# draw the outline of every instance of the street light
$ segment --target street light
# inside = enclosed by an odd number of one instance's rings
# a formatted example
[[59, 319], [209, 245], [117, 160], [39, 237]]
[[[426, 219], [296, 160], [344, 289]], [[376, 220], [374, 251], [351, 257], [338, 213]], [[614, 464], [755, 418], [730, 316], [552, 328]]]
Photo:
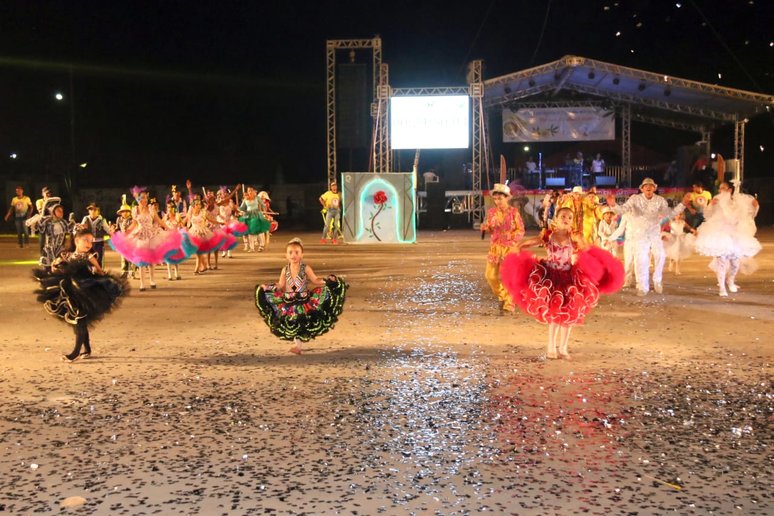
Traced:
[[54, 96], [57, 101], [61, 101], [64, 99], [64, 95], [60, 92], [57, 92]]
[[18, 157], [17, 153], [11, 153], [10, 156], [11, 159], [16, 159]]
[[82, 168], [85, 168], [89, 165], [87, 164], [89, 163], [85, 162], [78, 165]]

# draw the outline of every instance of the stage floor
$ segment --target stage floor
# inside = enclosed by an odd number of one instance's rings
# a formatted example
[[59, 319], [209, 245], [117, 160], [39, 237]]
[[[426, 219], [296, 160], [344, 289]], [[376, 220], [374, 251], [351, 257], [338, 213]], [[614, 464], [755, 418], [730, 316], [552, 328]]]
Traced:
[[[316, 234], [304, 234], [306, 261], [319, 273], [336, 272], [351, 284], [344, 312], [335, 329], [308, 346], [304, 356], [288, 354], [289, 345], [272, 336], [254, 309], [253, 285], [276, 280], [284, 261], [284, 241], [295, 235], [279, 233], [264, 254], [238, 252], [219, 269], [194, 278], [192, 262], [181, 265], [182, 281], [169, 283], [162, 268], [157, 269], [158, 289], [141, 293], [136, 287], [120, 308], [92, 330], [93, 358], [67, 365], [58, 358], [72, 347], [72, 330], [45, 314], [34, 300], [30, 269], [38, 248], [18, 249], [11, 238], [0, 239], [0, 451], [0, 511], [16, 514], [57, 510], [67, 497], [84, 497], [83, 514], [346, 513], [350, 514], [455, 513], [657, 513], [772, 514], [771, 471], [774, 333], [774, 230], [767, 228], [758, 233], [764, 245], [755, 275], [739, 278], [740, 293], [719, 299], [707, 258], [694, 256], [685, 261], [681, 277], [665, 271], [665, 294], [638, 298], [632, 289], [605, 298], [571, 338], [572, 361], [545, 361], [546, 328], [523, 315], [501, 316], [483, 278], [487, 245], [475, 231], [419, 232], [417, 244], [401, 246], [322, 246]], [[110, 251], [106, 261], [116, 269], [118, 256]]]

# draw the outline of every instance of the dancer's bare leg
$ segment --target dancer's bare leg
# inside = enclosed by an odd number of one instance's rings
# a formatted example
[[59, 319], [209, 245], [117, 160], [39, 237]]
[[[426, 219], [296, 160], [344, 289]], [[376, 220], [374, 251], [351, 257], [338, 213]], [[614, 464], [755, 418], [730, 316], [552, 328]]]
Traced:
[[548, 341], [546, 355], [547, 359], [557, 359], [557, 338], [559, 329], [559, 325], [553, 323], [549, 323], [548, 328]]
[[568, 352], [568, 347], [569, 337], [571, 332], [572, 326], [560, 326], [559, 337], [559, 354], [560, 358], [566, 359], [570, 359], [570, 356]]

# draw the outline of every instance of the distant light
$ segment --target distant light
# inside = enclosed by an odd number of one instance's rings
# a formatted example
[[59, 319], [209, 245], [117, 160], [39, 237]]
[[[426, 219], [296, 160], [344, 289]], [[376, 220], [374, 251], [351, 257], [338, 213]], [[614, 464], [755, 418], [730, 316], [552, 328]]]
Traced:
[[617, 37], [619, 37], [621, 34], [620, 30], [619, 32], [618, 30], [615, 35]]
[[722, 79], [722, 74], [720, 73], [718, 73], [718, 79]]
[[603, 8], [604, 11], [609, 11], [610, 9], [610, 7], [606, 5]]
[[678, 8], [681, 8], [682, 6], [682, 4], [681, 3], [677, 3], [674, 5]]
[[770, 42], [769, 46], [772, 47], [774, 47], [774, 41]]
[[642, 22], [638, 22], [636, 25], [637, 29], [638, 28], [642, 27], [643, 23]]
[[630, 53], [633, 53], [631, 54], [635, 53], [635, 50], [634, 49], [630, 49]]
[[664, 82], [668, 82], [668, 77], [669, 76], [665, 75], [663, 77]]
[[528, 152], [530, 149], [531, 148], [527, 145], [526, 144], [523, 148], [524, 152]]
[[64, 98], [63, 94], [59, 92], [58, 91], [55, 95], [55, 99], [59, 101], [62, 101]]
[[760, 145], [759, 147], [761, 152], [764, 152], [765, 148], [764, 149], [764, 145]]
[[710, 159], [715, 159], [716, 157], [716, 153], [711, 153], [710, 157], [712, 158]]
[[11, 153], [10, 156], [11, 159], [15, 159], [19, 156], [15, 153]]
[[78, 165], [82, 168], [85, 168], [89, 165], [87, 164], [89, 163], [85, 162]]

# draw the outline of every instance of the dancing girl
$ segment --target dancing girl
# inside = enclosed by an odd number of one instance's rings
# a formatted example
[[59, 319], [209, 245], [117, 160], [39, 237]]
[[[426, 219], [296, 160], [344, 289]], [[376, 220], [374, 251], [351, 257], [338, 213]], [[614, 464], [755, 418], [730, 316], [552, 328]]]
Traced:
[[74, 234], [75, 252], [63, 252], [54, 260], [50, 271], [40, 268], [33, 271], [34, 278], [41, 284], [36, 291], [38, 301], [43, 304], [45, 311], [73, 327], [75, 335], [75, 344], [71, 353], [61, 356], [64, 361], [70, 362], [91, 357], [91, 351], [89, 328], [117, 306], [120, 300], [130, 290], [126, 278], [105, 273], [98, 261], [96, 252], [92, 252], [94, 237], [89, 227], [81, 227]]
[[282, 268], [277, 283], [258, 285], [255, 289], [255, 302], [258, 310], [272, 333], [284, 340], [292, 340], [294, 344], [289, 351], [295, 354], [302, 354], [302, 344], [327, 332], [334, 327], [343, 308], [347, 286], [343, 280], [332, 274], [323, 279], [319, 278], [303, 260], [303, 244], [300, 239], [294, 238], [287, 243], [286, 250], [287, 264]]
[[[610, 253], [600, 248], [588, 246], [580, 233], [574, 231], [574, 216], [572, 211], [565, 207], [557, 210], [554, 219], [554, 228], [543, 230], [538, 237], [523, 240], [515, 244], [516, 253], [508, 254], [501, 267], [501, 277], [513, 300], [523, 311], [548, 327], [547, 358], [554, 359], [558, 357], [569, 359], [568, 344], [570, 334], [573, 327], [584, 322], [585, 317], [598, 302], [600, 293], [611, 293], [620, 289], [623, 281], [623, 266]], [[548, 257], [538, 260], [532, 253], [519, 251], [536, 245], [545, 246]]]
[[133, 190], [138, 204], [132, 208], [132, 220], [126, 232], [115, 232], [110, 239], [111, 247], [129, 261], [140, 268], [140, 292], [145, 291], [145, 268], [149, 269], [150, 289], [155, 289], [154, 265], [164, 262], [179, 251], [183, 240], [177, 231], [167, 231], [157, 212], [149, 203], [149, 195], [147, 190], [137, 188]]
[[720, 297], [728, 297], [728, 292], [735, 293], [740, 289], [735, 281], [738, 272], [749, 273], [754, 269], [754, 263], [747, 267], [743, 267], [745, 261], [749, 261], [763, 248], [755, 236], [757, 230], [754, 219], [759, 209], [758, 200], [749, 195], [737, 192], [735, 187], [724, 181], [719, 186], [719, 192], [704, 211], [705, 221], [698, 227], [695, 248], [697, 253], [714, 258], [709, 265], [716, 273]]

